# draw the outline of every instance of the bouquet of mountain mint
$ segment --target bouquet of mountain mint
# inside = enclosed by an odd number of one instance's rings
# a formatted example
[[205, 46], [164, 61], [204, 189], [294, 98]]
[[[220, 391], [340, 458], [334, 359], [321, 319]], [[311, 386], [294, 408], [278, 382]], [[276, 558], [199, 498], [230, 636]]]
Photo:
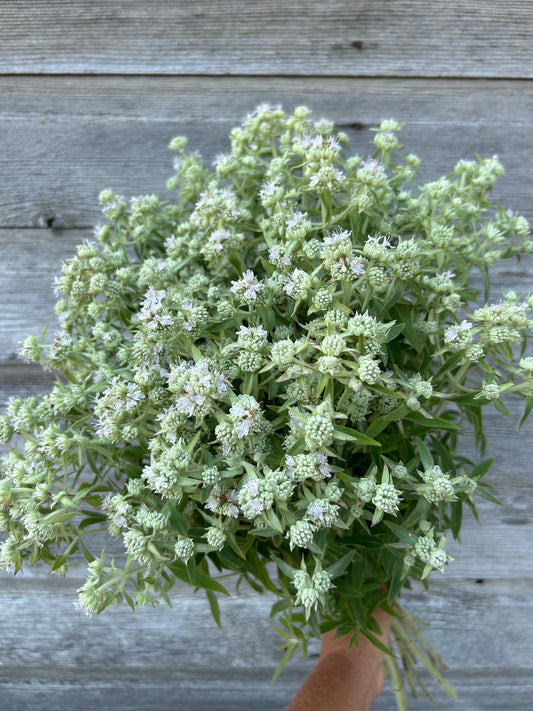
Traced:
[[[422, 662], [447, 689], [438, 658], [420, 635], [414, 620], [397, 602], [401, 589], [447, 567], [446, 535], [459, 535], [464, 504], [475, 512], [476, 495], [494, 500], [483, 480], [491, 461], [475, 462], [457, 453], [463, 422], [472, 424], [478, 450], [483, 451], [482, 409], [492, 406], [509, 415], [501, 396], [514, 392], [525, 399], [524, 421], [533, 406], [533, 358], [526, 355], [533, 300], [510, 291], [488, 304], [490, 269], [501, 260], [533, 252], [527, 220], [490, 202], [491, 188], [503, 169], [496, 158], [459, 161], [446, 177], [418, 186], [416, 180], [419, 157], [399, 153], [398, 122], [386, 119], [374, 133], [372, 157], [346, 156], [347, 137], [326, 120], [312, 121], [310, 109], [299, 107], [290, 116], [277, 107], [261, 106], [230, 133], [231, 152], [218, 156], [211, 171], [181, 136], [169, 144], [179, 155], [169, 187], [177, 199], [165, 202], [153, 194], [128, 201], [106, 189], [99, 195], [107, 222], [65, 262], [56, 283], [60, 328], [52, 342], [31, 335], [20, 348], [23, 357], [57, 373], [55, 385], [47, 396], [12, 399], [0, 420], [0, 441], [12, 445], [0, 463], [0, 567], [19, 571], [25, 558], [62, 574], [85, 554], [89, 576], [79, 591], [79, 607], [90, 614], [125, 600], [132, 608], [165, 599], [177, 579], [206, 590], [215, 620], [220, 621], [217, 595], [227, 593], [215, 571], [229, 572], [277, 598], [272, 607], [285, 641], [280, 669], [297, 647], [331, 629], [364, 636], [383, 648], [373, 612], [378, 605], [394, 615], [391, 646], [386, 655], [400, 710], [406, 708], [405, 678], [412, 688], [418, 677], [414, 662]], [[121, 540], [126, 553], [120, 566], [90, 545], [97, 530]], [[472, 271], [480, 273], [486, 294], [481, 296], [469, 280]]]

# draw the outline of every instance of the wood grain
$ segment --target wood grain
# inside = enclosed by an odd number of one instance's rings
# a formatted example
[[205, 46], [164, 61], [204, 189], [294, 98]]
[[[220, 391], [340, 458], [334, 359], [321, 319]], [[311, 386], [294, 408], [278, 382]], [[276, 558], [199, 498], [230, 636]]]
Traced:
[[[160, 708], [190, 711], [282, 711], [293, 697], [307, 674], [307, 669], [299, 673], [285, 670], [274, 686], [269, 683], [273, 670], [249, 669], [242, 671], [225, 670], [223, 679], [213, 681], [211, 676], [187, 667], [188, 677], [184, 680], [175, 669], [169, 679], [162, 679], [150, 669], [148, 675], [127, 674], [121, 669], [113, 670], [111, 680], [104, 676], [95, 680], [80, 679], [79, 671], [72, 675], [62, 674], [59, 680], [11, 681], [0, 684], [4, 711], [55, 711], [66, 709], [70, 711], [85, 711], [98, 708], [131, 711], [143, 711]], [[533, 684], [530, 670], [520, 671], [506, 669], [481, 672], [464, 671], [448, 673], [447, 678], [459, 695], [459, 700], [451, 699], [421, 672], [423, 679], [436, 702], [438, 711], [507, 711], [525, 711], [529, 706], [533, 693]], [[396, 708], [391, 683], [387, 681], [383, 695], [372, 705], [372, 711], [391, 711]], [[428, 700], [423, 695], [417, 699], [409, 698], [409, 711], [426, 711], [430, 708]]]
[[[317, 662], [318, 642], [312, 642], [308, 659], [296, 657], [273, 688], [267, 684], [279, 661], [278, 638], [268, 614], [272, 598], [249, 592], [221, 600], [222, 629], [217, 629], [212, 620], [205, 599], [182, 588], [171, 597], [176, 607], [143, 608], [134, 613], [126, 608], [111, 609], [91, 619], [79, 615], [71, 603], [76, 589], [65, 581], [53, 579], [48, 585], [30, 586], [22, 579], [2, 580], [3, 592], [0, 602], [0, 614], [3, 620], [3, 643], [0, 655], [0, 688], [13, 707], [21, 711], [33, 696], [36, 683], [40, 686], [43, 709], [51, 708], [53, 694], [70, 708], [80, 708], [75, 696], [83, 696], [84, 701], [102, 699], [108, 693], [127, 709], [151, 707], [142, 705], [169, 697], [194, 709], [207, 709], [210, 701], [216, 709], [242, 708], [254, 698], [262, 697], [265, 709], [279, 708], [288, 702], [309, 669]], [[449, 668], [448, 675], [465, 703], [475, 703], [475, 693], [488, 705], [460, 707], [468, 709], [518, 709], [518, 699], [531, 690], [529, 649], [533, 628], [531, 580], [477, 582], [438, 582], [429, 594], [419, 589], [406, 593], [404, 603], [410, 611], [431, 622], [426, 638], [441, 651]], [[502, 694], [502, 687], [506, 687], [509, 705], [489, 705], [489, 693], [484, 697], [483, 688]], [[389, 687], [375, 709], [390, 708], [392, 692]], [[410, 709], [427, 709], [427, 703], [414, 703]], [[228, 706], [233, 695], [234, 707]]]
[[510, 0], [504, 3], [493, 0], [440, 3], [438, 9], [424, 0], [394, 0], [376, 2], [371, 0], [294, 0], [290, 4], [280, 0], [227, 0], [223, 3], [210, 0], [196, 0], [194, 4], [169, 0], [147, 3], [142, 0], [82, 0], [65, 3], [60, 0], [8, 0], [2, 4], [0, 70], [4, 73], [224, 74], [285, 75], [532, 77], [533, 69], [530, 41], [533, 23], [530, 3], [525, 0]]
[[[2, 573], [3, 591], [0, 606], [3, 622], [2, 667], [28, 664], [34, 667], [42, 666], [41, 675], [45, 678], [51, 670], [70, 672], [83, 663], [89, 672], [110, 665], [117, 665], [130, 672], [134, 669], [160, 668], [162, 675], [185, 664], [214, 671], [213, 677], [231, 658], [230, 668], [241, 669], [256, 665], [273, 669], [279, 661], [279, 638], [269, 617], [270, 608], [276, 597], [247, 591], [219, 599], [222, 627], [218, 629], [213, 620], [204, 594], [192, 592], [192, 588], [179, 585], [171, 595], [172, 609], [164, 603], [155, 607], [139, 608], [133, 613], [127, 605], [107, 609], [101, 614], [88, 618], [77, 611], [73, 602], [77, 600], [76, 587], [71, 581], [54, 578], [31, 585], [19, 576], [7, 579]], [[450, 669], [530, 669], [529, 642], [533, 633], [533, 583], [525, 578], [510, 581], [496, 580], [483, 582], [434, 580], [428, 593], [419, 586], [402, 594], [403, 606], [430, 624], [427, 632], [428, 640], [441, 650]], [[497, 630], [499, 634], [499, 645], [489, 646], [479, 643]], [[48, 645], [57, 651], [48, 670], [44, 664]], [[314, 639], [310, 649], [311, 660], [315, 659], [320, 644]], [[513, 639], [503, 633], [506, 628], [514, 631]], [[5, 682], [5, 670], [0, 668], [1, 679]], [[28, 674], [21, 670], [22, 680]]]
[[298, 104], [309, 104], [317, 117], [327, 116], [350, 136], [350, 152], [368, 156], [373, 150], [369, 127], [377, 125], [382, 118], [392, 116], [405, 123], [403, 134], [405, 152], [415, 152], [422, 158], [421, 179], [433, 179], [450, 171], [459, 158], [498, 154], [508, 173], [497, 185], [496, 194], [507, 207], [523, 212], [529, 219], [533, 218], [533, 166], [523, 158], [528, 154], [533, 120], [533, 84], [522, 81], [470, 81], [318, 78], [253, 78], [155, 77], [2, 77], [0, 82], [2, 134], [0, 138], [0, 176], [5, 189], [0, 192], [0, 226], [68, 228], [89, 227], [102, 218], [96, 195], [106, 186], [128, 196], [153, 192], [165, 194], [165, 182], [172, 172], [172, 156], [166, 145], [177, 133], [190, 136], [190, 149], [200, 151], [208, 163], [219, 153], [229, 149], [228, 132], [260, 102], [282, 103], [288, 111]]

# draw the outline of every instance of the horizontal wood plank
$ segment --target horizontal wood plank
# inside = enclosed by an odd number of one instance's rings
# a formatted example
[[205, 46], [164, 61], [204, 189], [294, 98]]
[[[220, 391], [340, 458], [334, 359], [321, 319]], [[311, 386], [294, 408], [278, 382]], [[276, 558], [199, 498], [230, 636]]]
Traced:
[[199, 0], [193, 4], [169, 0], [147, 3], [142, 0], [118, 0], [112, 3], [101, 0], [8, 0], [2, 4], [0, 69], [3, 73], [226, 74], [426, 76], [533, 77], [530, 49], [533, 15], [528, 0], [487, 0], [462, 2], [455, 0], [440, 4], [438, 10], [424, 0], [390, 0], [386, 3], [361, 0], [347, 3], [342, 0], [294, 0], [290, 4], [280, 0], [231, 0], [221, 3]]
[[[73, 711], [102, 708], [117, 711], [143, 711], [160, 708], [188, 711], [256, 711], [282, 711], [292, 699], [308, 671], [293, 673], [286, 669], [274, 685], [270, 684], [271, 670], [225, 671], [224, 680], [213, 682], [208, 675], [191, 670], [188, 678], [183, 679], [175, 669], [169, 680], [139, 678], [139, 673], [128, 675], [121, 669], [114, 673], [112, 680], [105, 679], [88, 682], [76, 672], [71, 680], [66, 673], [57, 681], [21, 682], [14, 680], [0, 684], [4, 711], [56, 711], [61, 708]], [[464, 672], [447, 672], [447, 678], [459, 695], [458, 700], [452, 699], [422, 673], [426, 685], [437, 704], [438, 711], [506, 711], [526, 711], [533, 695], [532, 670], [489, 670], [481, 672], [470, 671]], [[387, 679], [384, 692], [372, 706], [372, 711], [391, 711], [397, 708], [391, 684]], [[408, 698], [409, 711], [428, 711], [429, 701], [422, 695], [417, 699]], [[34, 671], [32, 667], [27, 667], [30, 673]]]
[[[199, 669], [214, 670], [213, 678], [217, 678], [217, 669], [242, 669], [255, 666], [274, 669], [279, 659], [279, 638], [269, 614], [274, 597], [249, 591], [233, 596], [219, 598], [222, 628], [218, 629], [212, 618], [205, 595], [180, 586], [170, 595], [172, 608], [163, 603], [155, 607], [138, 608], [134, 614], [126, 605], [116, 608], [107, 608], [103, 613], [89, 618], [79, 613], [72, 601], [77, 599], [76, 588], [71, 581], [55, 578], [47, 585], [29, 586], [20, 577], [7, 579], [3, 573], [0, 608], [3, 621], [0, 675], [5, 664], [41, 666], [40, 678], [47, 678], [48, 670], [44, 662], [48, 646], [57, 651], [49, 666], [69, 672], [83, 663], [88, 674], [105, 666], [131, 669], [157, 669], [162, 676], [186, 663]], [[424, 633], [441, 654], [451, 670], [472, 669], [531, 669], [530, 643], [533, 638], [533, 581], [529, 579], [499, 580], [494, 579], [479, 583], [472, 581], [438, 581], [426, 593], [420, 585], [402, 594], [402, 605], [430, 625]], [[498, 637], [498, 645], [490, 646], [480, 643], [490, 635]], [[316, 659], [319, 645], [315, 639], [310, 649], [310, 660]], [[301, 660], [297, 665], [308, 666], [309, 660]]]
[[[174, 609], [161, 606], [132, 613], [128, 608], [111, 609], [91, 619], [79, 615], [70, 602], [74, 589], [62, 580], [46, 589], [28, 590], [18, 581], [6, 581], [0, 601], [0, 613], [3, 620], [3, 639], [0, 663], [0, 687], [3, 697], [18, 711], [28, 708], [37, 683], [41, 692], [40, 709], [49, 709], [54, 692], [70, 709], [82, 708], [76, 696], [83, 696], [83, 701], [114, 698], [117, 709], [147, 708], [135, 703], [174, 699], [188, 708], [206, 711], [210, 702], [218, 709], [248, 708], [253, 698], [263, 698], [265, 711], [288, 703], [308, 671], [317, 661], [319, 642], [312, 641], [307, 660], [295, 655], [273, 688], [268, 683], [280, 659], [279, 640], [268, 614], [272, 598], [251, 593], [221, 600], [222, 629], [216, 629], [204, 598], [182, 591], [172, 597]], [[529, 653], [533, 630], [533, 584], [531, 580], [495, 581], [479, 584], [468, 582], [439, 583], [429, 594], [418, 589], [405, 594], [404, 606], [431, 624], [424, 633], [449, 666], [448, 676], [461, 697], [461, 709], [522, 709], [517, 702], [531, 691], [531, 661]], [[392, 694], [389, 683], [376, 710], [391, 708]], [[489, 705], [492, 693], [502, 700], [504, 688], [509, 702], [503, 705]], [[411, 709], [427, 709], [427, 701], [410, 703]], [[445, 695], [438, 691], [435, 696], [449, 709]], [[485, 705], [476, 707], [475, 701], [480, 693]]]
[[533, 117], [533, 83], [521, 81], [463, 81], [411, 79], [280, 78], [130, 77], [0, 77], [2, 135], [0, 139], [0, 226], [29, 227], [89, 227], [102, 218], [96, 195], [107, 186], [127, 196], [157, 192], [165, 195], [165, 183], [172, 171], [172, 156], [166, 145], [177, 133], [190, 136], [190, 149], [200, 151], [208, 162], [229, 148], [228, 132], [260, 102], [280, 103], [289, 111], [299, 104], [309, 104], [318, 119], [326, 115], [350, 135], [350, 152], [368, 156], [373, 150], [371, 133], [366, 129], [391, 116], [405, 123], [403, 134], [405, 152], [416, 152], [422, 159], [422, 179], [433, 179], [450, 171], [459, 158], [498, 154], [508, 173], [498, 183], [495, 194], [508, 207], [524, 213], [529, 219], [533, 218], [533, 166], [523, 157], [530, 152]]

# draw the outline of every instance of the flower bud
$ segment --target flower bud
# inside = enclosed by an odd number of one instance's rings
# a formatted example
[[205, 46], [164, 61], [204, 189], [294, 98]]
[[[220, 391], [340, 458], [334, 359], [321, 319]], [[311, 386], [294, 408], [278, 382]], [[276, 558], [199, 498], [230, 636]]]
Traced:
[[175, 550], [176, 556], [182, 559], [186, 562], [194, 553], [194, 543], [192, 539], [187, 537], [180, 537], [175, 545]]
[[320, 594], [323, 594], [328, 592], [332, 586], [331, 577], [327, 571], [322, 570], [320, 571], [315, 571], [312, 577], [312, 581], [315, 591]]
[[222, 549], [226, 540], [226, 536], [223, 530], [217, 527], [213, 526], [207, 529], [206, 533], [207, 543], [218, 550]]
[[313, 539], [314, 530], [311, 524], [305, 521], [298, 521], [289, 528], [289, 538], [291, 551], [295, 547], [307, 548], [312, 543]]

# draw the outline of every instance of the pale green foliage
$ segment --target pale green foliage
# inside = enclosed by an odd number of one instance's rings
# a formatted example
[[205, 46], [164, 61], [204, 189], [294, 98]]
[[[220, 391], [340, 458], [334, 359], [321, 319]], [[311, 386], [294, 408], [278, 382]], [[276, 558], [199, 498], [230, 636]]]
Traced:
[[[56, 284], [61, 327], [50, 346], [31, 335], [22, 346], [22, 355], [62, 374], [50, 394], [40, 398], [13, 399], [0, 421], [0, 440], [22, 439], [2, 461], [0, 485], [1, 566], [20, 570], [23, 558], [43, 560], [62, 573], [80, 548], [90, 562], [88, 580], [80, 592], [80, 608], [92, 613], [125, 599], [130, 605], [156, 603], [178, 578], [211, 591], [226, 592], [208, 572], [207, 560], [277, 594], [284, 627], [292, 641], [337, 625], [344, 631], [371, 631], [370, 615], [377, 604], [392, 603], [404, 586], [446, 566], [445, 533], [459, 534], [463, 503], [474, 508], [474, 493], [490, 496], [481, 480], [491, 463], [475, 464], [456, 454], [461, 425], [471, 421], [482, 449], [481, 409], [487, 405], [506, 412], [501, 396], [512, 392], [526, 399], [526, 416], [533, 404], [533, 359], [515, 351], [530, 331], [533, 300], [508, 291], [498, 303], [482, 304], [468, 279], [473, 269], [481, 272], [488, 290], [490, 269], [497, 261], [533, 251], [526, 220], [491, 204], [489, 194], [502, 168], [496, 159], [458, 162], [449, 175], [417, 188], [415, 181], [417, 156], [398, 157], [400, 125], [390, 119], [374, 132], [375, 154], [367, 159], [344, 156], [345, 139], [327, 122], [312, 122], [309, 110], [301, 106], [290, 116], [278, 108], [260, 107], [231, 133], [231, 152], [219, 156], [211, 172], [196, 153], [185, 154], [186, 138], [173, 139], [170, 147], [182, 153], [167, 187], [177, 191], [174, 203], [149, 195], [128, 201], [106, 189], [100, 196], [107, 223], [65, 263]], [[91, 531], [103, 528], [123, 541], [127, 559], [122, 569], [91, 550]]]

